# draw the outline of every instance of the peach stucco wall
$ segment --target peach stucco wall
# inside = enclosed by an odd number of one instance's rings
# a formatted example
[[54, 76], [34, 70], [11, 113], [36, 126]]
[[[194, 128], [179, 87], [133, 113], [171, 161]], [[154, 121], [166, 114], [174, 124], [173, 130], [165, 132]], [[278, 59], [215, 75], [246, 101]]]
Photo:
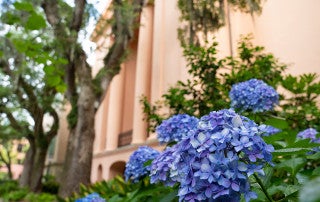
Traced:
[[275, 56], [279, 57], [281, 61], [291, 65], [289, 67], [289, 71], [294, 74], [300, 74], [308, 72], [316, 72], [320, 73], [320, 19], [320, 11], [319, 13], [320, 4], [320, 0], [283, 0], [279, 1], [275, 0], [269, 0], [265, 5], [263, 15], [256, 19], [255, 24], [255, 34], [257, 43], [266, 47], [268, 51], [272, 52]]
[[[179, 12], [176, 6], [176, 0], [154, 0], [154, 6], [147, 6], [141, 16], [141, 26], [139, 30], [139, 36], [134, 54], [136, 58], [124, 64], [125, 72], [121, 82], [116, 79], [109, 89], [108, 95], [98, 112], [96, 122], [96, 135], [94, 156], [91, 180], [95, 181], [101, 178], [106, 179], [113, 176], [109, 172], [112, 165], [117, 162], [126, 162], [131, 154], [139, 145], [148, 144], [161, 149], [152, 137], [147, 139], [145, 129], [146, 125], [142, 120], [141, 109], [139, 109], [138, 100], [142, 93], [149, 95], [148, 99], [153, 102], [159, 99], [164, 92], [178, 80], [183, 80], [187, 78], [186, 63], [182, 55], [182, 50], [177, 39], [177, 29], [179, 25]], [[244, 14], [230, 10], [230, 27], [226, 26], [216, 33], [216, 38], [219, 43], [219, 56], [228, 56], [232, 52], [236, 54], [237, 42], [241, 36], [252, 33], [254, 37], [254, 43], [265, 47], [267, 51], [273, 53], [282, 62], [290, 65], [288, 71], [289, 73], [298, 74], [310, 72], [320, 72], [320, 14], [318, 10], [320, 6], [320, 0], [267, 0], [263, 6], [263, 11], [261, 15], [256, 15]], [[117, 148], [118, 133], [133, 129], [133, 144], [121, 148]], [[105, 52], [97, 50], [97, 66], [101, 66], [101, 59]], [[108, 42], [101, 37], [96, 39], [99, 44]], [[111, 133], [110, 127], [119, 129]], [[127, 86], [124, 90], [120, 90], [123, 86]], [[119, 93], [123, 95], [119, 97]]]
[[[308, 72], [320, 72], [320, 39], [320, 14], [318, 9], [320, 8], [320, 1], [316, 0], [307, 0], [303, 1], [299, 0], [267, 0], [263, 5], [263, 10], [262, 14], [258, 16], [256, 15], [252, 16], [247, 14], [243, 14], [238, 12], [231, 12], [230, 17], [231, 21], [232, 43], [235, 52], [240, 35], [244, 35], [252, 33], [254, 37], [254, 43], [257, 45], [264, 46], [268, 52], [272, 53], [282, 62], [289, 65], [288, 72], [296, 75]], [[219, 31], [219, 41], [225, 40], [227, 26]], [[226, 50], [225, 44], [220, 45], [225, 49], [224, 53], [229, 54]]]

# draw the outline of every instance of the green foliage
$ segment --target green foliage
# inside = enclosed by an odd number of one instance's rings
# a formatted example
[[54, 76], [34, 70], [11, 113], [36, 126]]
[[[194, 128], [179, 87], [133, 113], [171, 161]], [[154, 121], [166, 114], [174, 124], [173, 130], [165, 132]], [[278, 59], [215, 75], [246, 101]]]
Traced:
[[12, 191], [3, 196], [4, 199], [8, 201], [19, 201], [23, 199], [25, 199], [23, 198], [27, 195], [28, 191], [27, 189], [18, 189], [20, 190]]
[[[6, 31], [4, 41], [0, 49], [4, 56], [4, 59], [8, 60], [14, 56], [20, 60], [15, 62], [15, 66], [19, 68], [20, 74], [32, 74], [32, 78], [39, 80], [44, 79], [41, 74], [45, 73], [44, 78], [47, 85], [54, 88], [59, 92], [64, 92], [66, 88], [63, 79], [64, 73], [62, 70], [61, 66], [65, 65], [67, 61], [61, 56], [61, 52], [57, 52], [53, 51], [53, 47], [57, 47], [57, 42], [52, 39], [53, 33], [51, 29], [47, 28], [47, 24], [42, 9], [38, 9], [37, 2], [21, 1], [16, 1], [4, 12], [1, 18], [2, 26], [6, 26]], [[42, 66], [44, 71], [39, 74], [39, 71], [34, 71]], [[26, 67], [27, 66], [33, 66], [33, 70]]]
[[33, 30], [38, 30], [42, 28], [45, 28], [46, 26], [46, 22], [43, 17], [44, 16], [34, 13], [32, 13], [28, 19], [25, 26], [27, 30], [28, 29]]
[[76, 200], [74, 199], [85, 197], [85, 196], [94, 192], [97, 193], [108, 202], [138, 202], [142, 201], [159, 202], [174, 202], [178, 201], [176, 196], [178, 191], [175, 188], [165, 187], [159, 184], [150, 184], [148, 176], [137, 183], [126, 182], [122, 177], [116, 176], [115, 178], [109, 181], [102, 181], [86, 187], [82, 185], [79, 193], [70, 198], [66, 199], [66, 202], [70, 202]]
[[50, 175], [47, 175], [43, 177], [44, 181], [42, 185], [42, 191], [43, 193], [47, 193], [55, 195], [58, 194], [59, 184], [56, 180], [54, 176]]
[[28, 193], [28, 189], [24, 188], [19, 188], [17, 181], [9, 180], [11, 181], [0, 181], [0, 198], [4, 199], [6, 201], [19, 201], [23, 199], [27, 194]]
[[5, 181], [0, 181], [0, 197], [2, 197], [7, 193], [11, 191], [15, 191], [18, 190], [18, 185], [17, 181], [11, 180], [3, 180]]
[[37, 194], [33, 193], [28, 193], [23, 199], [24, 201], [29, 202], [55, 202], [57, 201], [57, 197], [54, 195], [46, 193], [41, 193]]
[[[268, 144], [272, 144], [275, 148], [273, 155], [274, 166], [267, 169], [273, 174], [264, 177], [264, 186], [269, 188], [267, 190], [275, 201], [297, 201], [298, 193], [302, 193], [301, 187], [309, 180], [319, 175], [317, 169], [320, 165], [319, 161], [320, 157], [320, 151], [319, 153], [320, 143], [313, 143], [308, 139], [297, 139], [297, 130], [293, 129], [291, 122], [287, 117], [291, 117], [293, 114], [289, 114], [285, 119], [281, 119], [272, 117], [266, 120], [265, 123], [283, 130], [281, 132], [264, 138], [264, 139]], [[304, 129], [308, 127], [308, 125], [300, 126]], [[262, 200], [254, 200], [257, 201], [264, 201]]]
[[283, 100], [281, 105], [282, 109], [281, 115], [285, 116], [290, 126], [299, 130], [303, 129], [307, 127], [311, 127], [315, 128], [319, 130], [320, 124], [320, 110], [318, 104], [320, 93], [320, 83], [318, 79], [320, 77], [314, 73], [308, 73], [296, 77], [291, 75], [286, 76], [281, 83], [285, 91], [283, 95]]
[[0, 181], [0, 198], [5, 202], [15, 201], [36, 202], [52, 202], [57, 201], [57, 197], [55, 195], [47, 193], [38, 193], [38, 194], [30, 192], [27, 188], [20, 188], [17, 181], [9, 180], [11, 181]]
[[34, 8], [32, 4], [28, 2], [20, 2], [16, 1], [18, 2], [14, 2], [14, 5], [15, 9], [22, 11], [33, 12], [34, 12]]
[[[277, 111], [278, 117], [268, 116], [264, 118], [264, 123], [278, 128], [282, 130], [280, 133], [264, 138], [267, 143], [273, 145], [276, 149], [273, 153], [273, 161], [276, 165], [269, 169], [272, 173], [271, 177], [266, 177], [264, 183], [265, 187], [268, 187], [267, 191], [275, 201], [298, 201], [298, 196], [300, 192], [300, 201], [307, 201], [307, 197], [304, 192], [312, 191], [312, 189], [307, 191], [308, 187], [304, 187], [306, 183], [319, 175], [318, 169], [320, 165], [319, 161], [320, 157], [319, 153], [320, 143], [311, 143], [309, 139], [297, 139], [297, 133], [302, 130], [311, 127], [315, 128], [319, 130], [319, 110], [316, 101], [319, 97], [319, 93], [320, 88], [315, 80], [318, 77], [314, 74], [306, 74], [296, 77], [290, 75], [285, 77], [280, 81], [280, 85], [289, 91], [283, 94], [283, 98]], [[309, 85], [313, 87], [312, 94], [309, 89]], [[265, 201], [263, 200], [254, 200], [257, 201]]]
[[275, 87], [281, 82], [283, 77], [282, 72], [286, 69], [286, 65], [282, 64], [270, 53], [266, 53], [264, 47], [258, 46], [254, 46], [251, 41], [253, 38], [252, 35], [242, 36], [238, 44], [238, 58], [227, 57], [226, 62], [227, 67], [229, 67], [232, 71], [222, 74], [226, 81], [225, 84], [230, 89], [233, 84], [248, 80], [254, 78], [262, 80], [271, 86]]

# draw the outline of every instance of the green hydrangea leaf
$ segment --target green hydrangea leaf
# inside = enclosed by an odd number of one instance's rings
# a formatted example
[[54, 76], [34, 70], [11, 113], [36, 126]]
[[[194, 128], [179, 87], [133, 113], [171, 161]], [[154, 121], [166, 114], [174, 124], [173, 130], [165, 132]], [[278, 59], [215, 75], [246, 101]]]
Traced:
[[276, 128], [280, 129], [284, 129], [288, 128], [288, 124], [287, 121], [279, 118], [273, 118], [266, 120], [265, 124], [268, 125], [270, 125]]
[[306, 163], [307, 162], [306, 159], [302, 158], [294, 158], [292, 159], [286, 160], [282, 162], [275, 167], [280, 168], [281, 168], [286, 170], [290, 172], [291, 174], [295, 176], [295, 175]]
[[279, 149], [275, 150], [272, 154], [277, 156], [282, 155], [280, 156], [291, 155], [302, 153], [305, 153], [309, 151], [311, 151], [311, 149], [305, 148], [286, 148], [284, 149]]

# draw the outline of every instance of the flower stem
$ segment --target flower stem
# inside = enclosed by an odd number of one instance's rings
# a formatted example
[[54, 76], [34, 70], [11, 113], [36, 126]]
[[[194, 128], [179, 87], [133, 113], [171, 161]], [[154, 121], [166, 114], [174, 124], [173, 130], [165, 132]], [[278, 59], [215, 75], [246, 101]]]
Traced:
[[273, 202], [273, 201], [271, 197], [268, 193], [260, 178], [254, 173], [253, 175], [255, 178], [257, 182], [261, 188], [263, 192], [267, 198], [269, 202]]

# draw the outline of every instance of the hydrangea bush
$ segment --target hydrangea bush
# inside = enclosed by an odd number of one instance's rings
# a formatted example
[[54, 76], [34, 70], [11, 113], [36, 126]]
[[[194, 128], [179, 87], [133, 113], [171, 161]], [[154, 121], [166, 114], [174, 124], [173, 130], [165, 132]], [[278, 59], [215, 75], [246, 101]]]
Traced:
[[158, 151], [150, 147], [146, 146], [141, 146], [130, 156], [129, 160], [126, 165], [124, 174], [126, 181], [130, 180], [134, 182], [137, 182], [145, 176], [149, 174], [150, 170], [150, 165], [145, 165], [145, 163], [155, 158], [159, 155]]
[[[206, 55], [192, 49], [190, 61], [191, 72], [198, 75], [192, 75], [194, 82], [180, 83], [180, 88], [171, 89], [168, 94], [163, 96], [169, 104], [170, 114], [163, 116], [158, 115], [158, 108], [147, 104], [145, 110], [152, 130], [164, 119], [178, 113], [184, 113], [200, 117], [196, 125], [193, 117], [184, 118], [182, 114], [162, 122], [157, 131], [160, 144], [168, 143], [164, 151], [149, 158], [149, 151], [138, 152], [140, 148], [130, 157], [125, 175], [127, 182], [118, 177], [106, 183], [102, 182], [83, 191], [82, 196], [103, 188], [99, 194], [108, 201], [118, 202], [125, 201], [164, 201], [168, 202], [187, 201], [196, 201], [223, 202], [228, 201], [278, 202], [282, 201], [295, 202], [320, 202], [320, 155], [319, 151], [320, 146], [316, 131], [320, 129], [320, 112], [318, 103], [320, 92], [320, 83], [316, 74], [305, 74], [298, 77], [289, 75], [283, 76], [281, 72], [285, 67], [277, 61], [273, 55], [263, 53], [261, 47], [248, 46], [242, 42], [239, 53], [241, 60], [228, 59], [216, 60], [213, 53], [215, 49], [205, 50], [213, 57], [205, 57], [205, 61], [201, 60], [197, 63], [196, 58]], [[232, 74], [226, 73], [221, 78], [216, 75], [218, 68], [224, 68], [226, 64], [232, 68]], [[279, 104], [279, 96], [273, 88], [265, 83], [277, 87], [281, 86], [287, 93], [283, 94]], [[230, 107], [228, 96], [231, 102], [231, 107], [251, 119], [242, 116], [231, 109], [226, 109], [209, 113], [213, 109], [217, 110]], [[218, 61], [213, 67], [211, 61]], [[308, 126], [315, 127], [303, 131]], [[154, 158], [150, 166], [150, 160]]]
[[251, 111], [255, 113], [260, 112], [268, 111], [272, 110], [279, 101], [279, 96], [275, 89], [267, 84], [261, 80], [255, 79], [250, 79], [250, 80], [243, 82], [238, 83], [233, 85], [229, 94], [231, 101], [231, 107], [238, 109], [241, 111]]
[[186, 114], [177, 114], [179, 115], [175, 115], [168, 119], [163, 121], [156, 129], [157, 135], [157, 137], [160, 143], [163, 143], [178, 142], [187, 137], [191, 135], [194, 131], [194, 130], [197, 126], [199, 120], [196, 117], [190, 116]]
[[266, 163], [271, 163], [273, 147], [266, 144], [260, 136], [262, 132], [257, 124], [245, 117], [239, 115], [231, 109], [212, 112], [208, 115], [202, 117], [199, 122], [197, 129], [194, 133], [174, 146], [168, 148], [159, 156], [153, 162], [151, 168], [151, 183], [162, 181], [168, 185], [173, 185], [176, 181], [180, 184], [178, 196], [180, 201], [201, 201], [205, 200], [222, 201], [239, 201], [242, 193], [247, 201], [256, 197], [255, 193], [250, 190], [249, 176], [255, 173], [263, 174], [263, 168]]

